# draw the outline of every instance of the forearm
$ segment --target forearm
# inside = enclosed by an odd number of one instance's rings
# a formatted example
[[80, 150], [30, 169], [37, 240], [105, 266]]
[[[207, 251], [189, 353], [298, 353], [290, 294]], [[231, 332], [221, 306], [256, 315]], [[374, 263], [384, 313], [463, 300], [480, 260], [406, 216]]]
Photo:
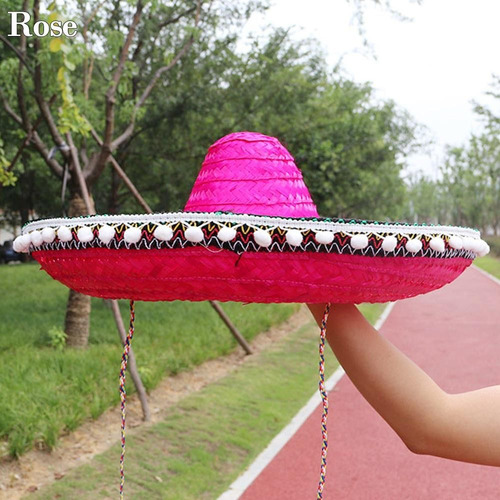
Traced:
[[[343, 304], [333, 306], [327, 328], [327, 339], [337, 358], [354, 384], [364, 397], [398, 434], [411, 449], [415, 449], [418, 443], [413, 443], [415, 432], [425, 425], [427, 419], [431, 425], [442, 417], [438, 412], [435, 416], [428, 401], [438, 401], [441, 405], [445, 394], [429, 377], [378, 333], [366, 320], [354, 305]], [[321, 319], [323, 305], [311, 305], [310, 308], [316, 320]]]
[[[376, 331], [365, 319], [354, 305], [341, 304], [333, 306], [327, 328], [327, 340], [347, 374], [364, 397], [398, 434], [412, 451], [472, 462], [500, 465], [500, 432], [490, 417], [483, 415], [478, 419], [476, 408], [480, 406], [487, 415], [500, 411], [500, 388], [491, 388], [459, 395], [448, 395], [422, 370]], [[323, 305], [309, 305], [316, 320], [320, 323], [323, 312]], [[489, 446], [489, 451], [478, 452], [477, 438]], [[491, 445], [492, 433], [497, 445]], [[491, 400], [488, 390], [497, 397]]]

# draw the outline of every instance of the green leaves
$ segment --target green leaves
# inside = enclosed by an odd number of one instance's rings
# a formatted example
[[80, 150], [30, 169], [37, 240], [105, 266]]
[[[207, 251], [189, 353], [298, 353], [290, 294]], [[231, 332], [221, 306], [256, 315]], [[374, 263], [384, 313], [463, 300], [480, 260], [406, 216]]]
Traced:
[[[59, 91], [62, 104], [59, 108], [58, 117], [58, 123], [59, 129], [62, 134], [66, 133], [70, 131], [84, 135], [88, 135], [90, 128], [88, 121], [82, 115], [73, 97], [73, 91], [71, 83], [70, 73], [76, 70], [76, 65], [75, 61], [80, 58], [79, 49], [78, 45], [70, 42], [66, 37], [61, 36], [51, 38], [48, 45], [48, 51], [56, 56], [58, 61], [57, 74], [57, 86]], [[48, 23], [62, 18], [61, 14], [54, 9], [58, 8], [55, 1], [48, 6], [50, 13], [48, 17]], [[46, 60], [46, 64], [53, 63], [53, 59]]]
[[436, 222], [478, 228], [487, 233], [491, 229], [498, 231], [500, 224], [500, 142], [499, 135], [487, 130], [482, 134], [477, 136], [472, 136], [467, 144], [461, 147], [449, 147], [443, 163], [440, 168], [440, 177], [436, 182], [422, 177], [414, 179], [410, 186], [410, 194], [412, 203], [408, 210], [411, 218], [419, 222]]
[[64, 62], [64, 66], [70, 71], [74, 71], [76, 66], [75, 65], [75, 64], [70, 61], [71, 60], [65, 59]]
[[[497, 235], [500, 230], [500, 116], [487, 106], [474, 103], [474, 111], [486, 122], [482, 134], [472, 135], [466, 144], [459, 146], [449, 146], [444, 159], [439, 169], [439, 178], [435, 182], [425, 178], [413, 179], [410, 185], [410, 192], [412, 196], [412, 204], [408, 208], [409, 216], [420, 221], [435, 222], [480, 228], [486, 235], [492, 231]], [[493, 84], [486, 94], [497, 101], [500, 97], [500, 77], [493, 77]]]
[[[246, 54], [235, 51], [236, 39], [225, 38], [204, 46], [197, 46], [168, 76], [168, 85], [159, 85], [155, 91], [154, 99], [137, 122], [137, 129], [142, 131], [127, 148], [128, 170], [142, 192], [157, 210], [179, 209], [184, 204], [208, 146], [224, 134], [239, 130], [252, 130], [279, 137], [295, 157], [321, 213], [325, 215], [343, 215], [370, 218], [396, 218], [401, 214], [406, 189], [400, 175], [402, 164], [400, 158], [413, 142], [414, 123], [392, 103], [376, 101], [370, 86], [353, 83], [336, 73], [330, 75], [326, 65], [312, 44], [292, 42], [285, 30], [277, 30], [266, 40], [255, 41]], [[125, 101], [120, 110], [120, 118], [127, 105]], [[144, 165], [148, 165], [148, 174], [144, 176]]]
[[13, 172], [8, 169], [10, 163], [5, 156], [5, 152], [3, 148], [4, 145], [2, 140], [0, 137], [0, 187], [13, 186], [16, 184], [17, 178]]
[[[53, 11], [52, 11], [48, 17], [48, 20], [49, 24], [54, 21], [59, 19], [60, 17], [60, 16], [57, 12]], [[55, 8], [55, 2], [54, 2], [50, 5], [53, 5], [53, 8]], [[49, 10], [53, 10], [51, 9], [49, 8]]]
[[76, 69], [76, 64], [70, 60], [73, 54], [70, 43], [60, 38], [53, 38], [50, 43], [49, 47], [52, 52], [59, 52], [61, 63], [57, 71], [57, 82], [62, 102], [58, 114], [59, 120], [58, 124], [62, 134], [71, 131], [87, 136], [90, 130], [90, 126], [87, 120], [83, 117], [79, 108], [75, 102], [71, 84], [70, 73]]
[[52, 326], [48, 331], [47, 336], [48, 334], [49, 343], [50, 347], [60, 352], [63, 351], [66, 344], [67, 335], [61, 328], [56, 326]]
[[[136, 113], [134, 135], [115, 153], [139, 189], [158, 210], [177, 209], [183, 205], [207, 148], [218, 137], [235, 130], [255, 130], [279, 137], [295, 156], [321, 212], [327, 215], [355, 215], [361, 217], [395, 218], [399, 215], [405, 188], [400, 178], [401, 158], [414, 142], [414, 123], [391, 103], [376, 102], [369, 86], [356, 84], [329, 70], [315, 41], [292, 42], [287, 30], [280, 29], [248, 42], [246, 51], [240, 50], [241, 25], [251, 11], [265, 9], [267, 2], [258, 0], [239, 2], [218, 2], [209, 10], [203, 6], [203, 29], [193, 29], [194, 3], [190, 0], [181, 0], [173, 4], [155, 0], [144, 3], [144, 11], [127, 55], [123, 72], [114, 97], [114, 139], [126, 129], [134, 114], [134, 106], [157, 70], [170, 62], [191, 35], [196, 39], [191, 49], [170, 71], [163, 74], [143, 107]], [[84, 41], [81, 36], [68, 40], [63, 37], [43, 40], [38, 59], [43, 69], [45, 98], [56, 93], [57, 99], [51, 108], [61, 133], [73, 131], [77, 148], [89, 128], [86, 116], [100, 134], [104, 128], [105, 94], [110, 85], [135, 9], [135, 3], [120, 2], [103, 7], [98, 0], [90, 0], [84, 4], [51, 3], [49, 17], [55, 19], [60, 17], [77, 18], [79, 8], [92, 13]], [[98, 205], [104, 211], [137, 210], [117, 178], [104, 170], [103, 178], [94, 187]], [[29, 116], [34, 120], [38, 115], [37, 105], [32, 96], [33, 86], [26, 74]], [[92, 141], [87, 141], [86, 158], [90, 159], [98, 148]], [[9, 99], [16, 100], [15, 80], [10, 76]], [[53, 140], [42, 126], [40, 132], [48, 145]], [[14, 57], [9, 73], [16, 74], [18, 62]], [[2, 80], [3, 60], [0, 64], [0, 84]]]
[[56, 53], [60, 51], [63, 44], [63, 39], [61, 38], [52, 38], [49, 44], [49, 49], [51, 52]]
[[75, 65], [64, 59], [64, 66], [60, 67], [57, 73], [57, 80], [59, 85], [60, 93], [62, 101], [62, 105], [59, 109], [59, 123], [58, 123], [61, 133], [65, 133], [70, 131], [79, 133], [85, 136], [87, 136], [90, 131], [90, 125], [86, 119], [81, 114], [79, 108], [75, 103], [68, 73], [68, 71], [75, 69]]

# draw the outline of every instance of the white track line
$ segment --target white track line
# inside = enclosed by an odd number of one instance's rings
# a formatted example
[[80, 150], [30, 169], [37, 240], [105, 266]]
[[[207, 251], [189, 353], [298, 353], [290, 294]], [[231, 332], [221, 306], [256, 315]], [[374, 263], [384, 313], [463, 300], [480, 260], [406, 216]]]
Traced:
[[[303, 424], [321, 402], [321, 397], [317, 390], [304, 407], [294, 416], [289, 424], [277, 435], [273, 439], [270, 443], [258, 456], [245, 472], [241, 475], [229, 486], [228, 490], [219, 497], [218, 500], [237, 500], [273, 459]], [[329, 377], [325, 384], [327, 391], [331, 391], [340, 380], [345, 373], [340, 365], [335, 372]], [[381, 327], [394, 307], [395, 303], [391, 302], [387, 306], [376, 322], [375, 327], [377, 330]]]
[[491, 274], [477, 266], [478, 265], [473, 264], [473, 267], [482, 274], [489, 278], [497, 284], [500, 285], [500, 280]]

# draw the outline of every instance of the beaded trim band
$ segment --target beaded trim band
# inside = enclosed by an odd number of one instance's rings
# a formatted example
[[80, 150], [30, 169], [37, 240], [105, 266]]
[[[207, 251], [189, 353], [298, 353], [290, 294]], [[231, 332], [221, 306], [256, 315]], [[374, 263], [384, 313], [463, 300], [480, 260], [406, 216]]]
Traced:
[[200, 245], [218, 250], [225, 249], [240, 253], [251, 251], [347, 253], [374, 256], [394, 255], [398, 256], [455, 257], [473, 258], [489, 253], [489, 245], [480, 238], [478, 232], [472, 229], [444, 226], [424, 226], [378, 223], [366, 221], [350, 221], [327, 219], [290, 219], [230, 214], [206, 214], [211, 217], [204, 218], [199, 214], [159, 214], [151, 216], [127, 216], [96, 216], [73, 219], [54, 219], [30, 223], [23, 228], [23, 234], [15, 240], [15, 250], [21, 252], [44, 250], [77, 249], [99, 247], [119, 249], [124, 248], [146, 249], [177, 248]]

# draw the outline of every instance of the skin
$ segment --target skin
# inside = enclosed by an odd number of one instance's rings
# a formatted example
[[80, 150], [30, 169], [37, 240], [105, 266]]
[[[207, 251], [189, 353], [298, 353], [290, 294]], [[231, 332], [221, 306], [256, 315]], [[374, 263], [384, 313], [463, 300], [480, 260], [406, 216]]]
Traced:
[[[353, 304], [337, 304], [332, 306], [327, 325], [327, 339], [338, 360], [351, 380], [363, 396], [400, 437], [412, 452], [483, 465], [500, 466], [500, 426], [497, 419], [500, 414], [500, 386], [494, 386], [459, 394], [450, 394], [442, 390], [426, 373], [375, 330]], [[325, 304], [308, 304], [309, 308], [317, 323], [321, 323]]]

